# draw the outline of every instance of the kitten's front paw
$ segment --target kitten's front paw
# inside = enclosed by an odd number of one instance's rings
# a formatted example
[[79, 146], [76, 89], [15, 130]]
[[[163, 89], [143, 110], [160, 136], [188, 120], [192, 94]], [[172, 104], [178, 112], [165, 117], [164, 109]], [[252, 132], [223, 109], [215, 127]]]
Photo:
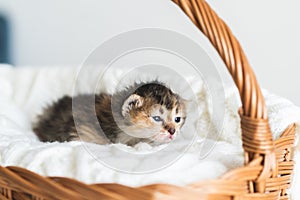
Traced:
[[153, 147], [149, 144], [147, 143], [141, 142], [137, 144], [133, 147], [137, 150], [140, 151], [145, 151], [152, 150]]

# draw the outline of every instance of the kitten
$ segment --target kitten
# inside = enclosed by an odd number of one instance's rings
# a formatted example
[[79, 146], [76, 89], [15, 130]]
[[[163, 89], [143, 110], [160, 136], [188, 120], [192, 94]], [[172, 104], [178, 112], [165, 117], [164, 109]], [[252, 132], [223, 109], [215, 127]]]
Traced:
[[38, 121], [34, 126], [33, 130], [41, 141], [48, 142], [60, 141], [60, 142], [80, 140], [100, 144], [117, 143], [121, 143], [129, 145], [134, 145], [140, 142], [146, 142], [153, 145], [167, 143], [173, 140], [179, 132], [181, 127], [184, 125], [186, 117], [186, 109], [185, 100], [178, 95], [174, 93], [167, 87], [161, 83], [155, 81], [146, 83], [137, 83], [113, 95], [102, 93], [95, 95], [81, 95], [74, 97], [65, 96], [44, 110], [43, 114], [38, 117]]

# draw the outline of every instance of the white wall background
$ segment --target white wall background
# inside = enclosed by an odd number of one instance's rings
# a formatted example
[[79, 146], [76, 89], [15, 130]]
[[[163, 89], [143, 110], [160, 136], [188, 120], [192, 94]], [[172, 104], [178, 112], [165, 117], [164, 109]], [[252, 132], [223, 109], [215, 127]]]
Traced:
[[[11, 22], [12, 56], [14, 64], [19, 65], [49, 66], [54, 65], [78, 65], [86, 58], [91, 51], [108, 38], [125, 31], [146, 27], [159, 27], [171, 29], [185, 34], [196, 40], [199, 34], [189, 21], [183, 16], [169, 0], [50, 0], [46, 1], [34, 0], [0, 0], [0, 13], [6, 14]], [[240, 40], [262, 86], [275, 93], [288, 98], [298, 105], [300, 105], [300, 16], [300, 0], [228, 0], [224, 1], [214, 0], [208, 1], [226, 21]]]

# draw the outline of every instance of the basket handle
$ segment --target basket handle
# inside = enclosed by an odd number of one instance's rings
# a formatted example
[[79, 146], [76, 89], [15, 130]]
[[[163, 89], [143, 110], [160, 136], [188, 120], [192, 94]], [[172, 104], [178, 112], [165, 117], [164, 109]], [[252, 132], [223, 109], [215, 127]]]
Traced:
[[275, 177], [277, 173], [274, 152], [274, 146], [271, 132], [269, 127], [266, 106], [259, 85], [240, 44], [224, 21], [218, 16], [204, 0], [171, 0], [179, 6], [192, 21], [207, 37], [215, 48], [225, 63], [238, 89], [242, 103], [242, 109], [240, 110], [243, 146], [245, 153], [245, 163], [248, 163], [259, 156], [263, 157], [262, 165], [264, 166], [262, 173], [254, 186], [256, 186], [255, 190], [259, 192], [264, 192], [264, 179], [270, 176], [271, 172]]

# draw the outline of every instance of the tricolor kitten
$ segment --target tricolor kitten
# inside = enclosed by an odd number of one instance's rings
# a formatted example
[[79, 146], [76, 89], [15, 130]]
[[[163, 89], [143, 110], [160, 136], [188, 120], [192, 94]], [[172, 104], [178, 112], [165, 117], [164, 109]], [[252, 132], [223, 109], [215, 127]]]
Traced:
[[[186, 117], [186, 108], [185, 101], [178, 95], [174, 93], [162, 83], [156, 82], [150, 82], [148, 83], [137, 83], [130, 87], [113, 95], [102, 93], [95, 95], [80, 95], [73, 98], [66, 96], [60, 99], [52, 105], [45, 109], [43, 114], [39, 116], [38, 121], [34, 126], [34, 131], [41, 141], [48, 142], [60, 141], [59, 142], [79, 140], [100, 144], [117, 143], [121, 143], [129, 145], [134, 145], [140, 142], [146, 142], [153, 145], [167, 143], [173, 140], [179, 132], [185, 121]], [[95, 104], [88, 105], [89, 100], [95, 100]], [[91, 117], [94, 112], [96, 117]]]

